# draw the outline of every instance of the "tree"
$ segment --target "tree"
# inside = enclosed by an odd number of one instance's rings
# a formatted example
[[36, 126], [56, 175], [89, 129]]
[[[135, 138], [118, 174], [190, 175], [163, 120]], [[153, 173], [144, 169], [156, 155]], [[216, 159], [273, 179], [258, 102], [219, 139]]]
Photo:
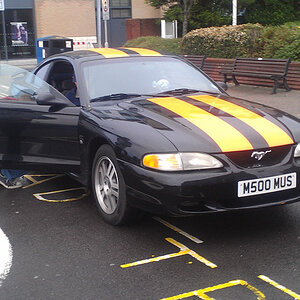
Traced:
[[188, 20], [191, 8], [195, 0], [178, 0], [180, 1], [172, 0], [146, 0], [147, 3], [156, 8], [161, 8], [159, 7], [165, 6], [169, 8], [175, 6], [179, 7], [181, 13], [182, 19], [182, 34], [184, 35], [187, 33], [188, 29]]
[[[184, 36], [189, 30], [204, 27], [227, 25], [231, 23], [232, 7], [232, 0], [181, 0], [177, 1], [173, 0], [145, 0], [152, 6], [158, 8], [165, 6], [167, 9], [164, 16], [167, 20], [171, 21], [175, 19], [179, 20], [182, 24], [182, 35]], [[244, 11], [246, 7], [250, 5], [257, 0], [238, 0], [238, 7], [240, 12]]]
[[[231, 24], [232, 8], [232, 0], [148, 0], [144, 0], [148, 3], [156, 8], [165, 7], [166, 9], [164, 16], [165, 19], [171, 21], [175, 19], [179, 20], [179, 30], [182, 23], [182, 35], [184, 35], [190, 30], [198, 28], [206, 27], [227, 25]], [[238, 0], [238, 8], [239, 24], [244, 23], [259, 23], [263, 25], [279, 25], [291, 21], [299, 20], [300, 16], [300, 0]]]
[[280, 25], [291, 21], [295, 21], [299, 20], [300, 14], [300, 4], [299, 0], [257, 0], [246, 9], [244, 16], [246, 22], [257, 23], [257, 22], [263, 25]]

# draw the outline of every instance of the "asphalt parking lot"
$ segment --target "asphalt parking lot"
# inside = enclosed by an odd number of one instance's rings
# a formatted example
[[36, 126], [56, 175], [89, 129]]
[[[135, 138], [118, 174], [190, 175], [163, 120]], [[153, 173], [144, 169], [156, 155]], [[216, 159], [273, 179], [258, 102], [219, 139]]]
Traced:
[[[300, 299], [300, 254], [299, 250], [300, 236], [300, 203], [251, 211], [205, 215], [191, 218], [162, 218], [146, 215], [136, 224], [130, 226], [114, 227], [107, 224], [100, 217], [92, 200], [88, 190], [66, 176], [61, 174], [44, 174], [32, 173], [28, 178], [28, 184], [25, 188], [17, 190], [6, 190], [0, 186], [0, 299], [197, 299]], [[281, 90], [275, 95], [269, 95], [271, 89], [242, 86], [238, 87], [229, 86], [229, 94], [269, 104], [300, 117], [300, 91], [294, 91], [287, 93]]]
[[207, 215], [191, 218], [158, 218], [147, 215], [135, 225], [124, 227], [113, 227], [103, 222], [86, 190], [67, 177], [52, 175], [48, 177], [34, 175], [35, 182], [26, 188], [12, 191], [1, 189], [0, 227], [8, 238], [12, 248], [12, 261], [9, 273], [2, 277], [0, 285], [0, 299], [181, 299], [190, 298], [197, 293], [201, 299], [300, 299], [299, 282], [300, 203], [279, 207], [234, 213]]

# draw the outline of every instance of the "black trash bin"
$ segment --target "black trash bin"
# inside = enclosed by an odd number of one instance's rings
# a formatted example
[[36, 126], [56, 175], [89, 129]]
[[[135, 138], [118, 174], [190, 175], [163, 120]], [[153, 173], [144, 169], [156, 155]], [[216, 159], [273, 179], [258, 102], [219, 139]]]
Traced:
[[46, 36], [48, 37], [44, 37], [37, 39], [37, 63], [40, 63], [43, 59], [52, 55], [70, 51], [74, 50], [73, 49], [73, 40], [69, 38], [58, 36]]

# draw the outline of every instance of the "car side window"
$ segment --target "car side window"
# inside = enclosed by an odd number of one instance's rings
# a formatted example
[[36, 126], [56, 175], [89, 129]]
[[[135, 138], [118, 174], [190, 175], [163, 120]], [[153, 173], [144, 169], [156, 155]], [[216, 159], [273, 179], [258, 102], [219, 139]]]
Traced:
[[74, 69], [72, 64], [66, 61], [58, 60], [60, 61], [55, 62], [48, 75], [46, 81], [57, 90], [68, 98], [71, 102], [77, 106], [80, 106], [80, 102], [77, 90], [77, 86]]
[[53, 64], [53, 65], [46, 79], [45, 78], [46, 82], [63, 94], [69, 89], [73, 88], [72, 79], [74, 72], [73, 66], [68, 62], [66, 61], [58, 61]]
[[38, 70], [35, 74], [37, 76], [43, 80], [45, 80], [47, 74], [51, 65], [51, 63], [49, 63], [43, 66], [39, 69]]
[[20, 68], [11, 65], [1, 64], [0, 69], [0, 101], [7, 102], [14, 102], [16, 103], [21, 102], [25, 102], [36, 103], [35, 96], [39, 93], [49, 92], [49, 86], [42, 80], [36, 76], [32, 73]]

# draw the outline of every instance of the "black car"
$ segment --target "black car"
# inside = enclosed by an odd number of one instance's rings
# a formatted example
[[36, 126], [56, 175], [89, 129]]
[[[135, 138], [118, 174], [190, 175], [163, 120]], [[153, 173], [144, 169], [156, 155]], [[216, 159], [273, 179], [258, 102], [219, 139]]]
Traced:
[[[229, 96], [222, 88], [196, 67], [178, 56], [163, 55], [155, 51], [137, 48], [100, 49], [69, 52], [46, 58], [32, 73], [7, 65], [0, 65], [0, 159], [1, 168], [54, 171], [68, 173], [86, 186], [91, 185], [99, 211], [106, 221], [115, 225], [126, 222], [137, 214], [137, 209], [159, 214], [186, 215], [260, 207], [299, 201], [300, 133], [300, 123], [296, 118], [276, 109]], [[78, 101], [76, 106], [66, 97], [72, 89]]]

